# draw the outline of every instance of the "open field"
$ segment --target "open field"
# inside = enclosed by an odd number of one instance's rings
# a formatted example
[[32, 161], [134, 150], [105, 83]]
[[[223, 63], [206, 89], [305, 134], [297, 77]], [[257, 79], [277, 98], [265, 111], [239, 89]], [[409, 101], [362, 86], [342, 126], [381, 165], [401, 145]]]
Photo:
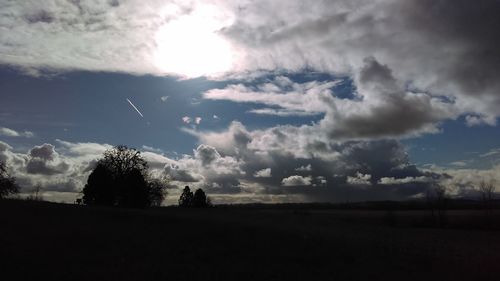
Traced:
[[242, 208], [187, 209], [171, 208], [160, 208], [144, 210], [113, 209], [35, 202], [5, 200], [0, 202], [0, 255], [3, 280], [63, 279], [68, 280], [328, 280], [498, 280], [500, 273], [500, 232], [494, 226], [500, 219], [498, 212], [492, 215], [493, 226], [490, 230], [477, 228], [474, 223], [481, 220], [484, 214], [480, 211], [448, 211], [449, 228], [432, 228], [425, 225], [426, 211], [403, 211], [333, 210]]

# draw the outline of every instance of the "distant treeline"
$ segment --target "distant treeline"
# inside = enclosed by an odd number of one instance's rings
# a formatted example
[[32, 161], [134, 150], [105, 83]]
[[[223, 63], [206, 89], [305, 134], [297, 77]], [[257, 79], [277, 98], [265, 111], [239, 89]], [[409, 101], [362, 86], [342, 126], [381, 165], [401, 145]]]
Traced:
[[[323, 203], [271, 203], [273, 204], [259, 203], [231, 204], [219, 204], [215, 206], [218, 208], [231, 208], [254, 209], [307, 209], [326, 210], [330, 209], [343, 210], [348, 210], [350, 209], [357, 210], [428, 210], [429, 208], [429, 203], [425, 200], [413, 200], [409, 201], [374, 201], [354, 202], [332, 203], [325, 202]], [[462, 209], [467, 210], [476, 210], [483, 209], [484, 205], [481, 200], [465, 199], [448, 199], [446, 203], [446, 209], [451, 210], [458, 210]], [[491, 209], [500, 209], [500, 199], [492, 200]]]

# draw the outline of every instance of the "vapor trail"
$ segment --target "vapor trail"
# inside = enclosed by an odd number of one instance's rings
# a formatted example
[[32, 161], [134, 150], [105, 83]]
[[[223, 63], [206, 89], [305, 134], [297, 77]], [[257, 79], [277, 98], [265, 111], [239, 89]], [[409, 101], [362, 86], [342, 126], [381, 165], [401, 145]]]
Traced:
[[126, 99], [130, 105], [134, 108], [141, 117], [145, 117], [143, 115], [133, 103], [127, 98]]

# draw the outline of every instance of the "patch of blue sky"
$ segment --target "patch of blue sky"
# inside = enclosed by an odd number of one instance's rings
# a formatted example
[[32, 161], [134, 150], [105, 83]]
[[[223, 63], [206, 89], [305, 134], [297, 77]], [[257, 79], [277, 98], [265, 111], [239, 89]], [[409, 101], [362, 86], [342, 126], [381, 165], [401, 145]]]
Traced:
[[493, 157], [487, 158], [479, 156], [493, 149], [500, 147], [500, 129], [495, 126], [481, 125], [468, 128], [463, 117], [456, 120], [449, 120], [442, 123], [441, 127], [441, 132], [436, 134], [428, 134], [420, 137], [404, 140], [403, 143], [407, 146], [411, 162], [421, 165], [426, 164], [434, 164], [440, 166], [450, 166], [451, 162], [464, 161], [468, 164], [464, 167], [471, 168], [488, 168], [497, 163], [499, 163]]

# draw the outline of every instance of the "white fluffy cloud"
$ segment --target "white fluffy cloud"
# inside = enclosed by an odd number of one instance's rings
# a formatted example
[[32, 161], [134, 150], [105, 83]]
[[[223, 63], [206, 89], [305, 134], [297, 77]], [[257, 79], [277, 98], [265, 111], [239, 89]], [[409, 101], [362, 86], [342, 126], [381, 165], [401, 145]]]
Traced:
[[202, 119], [201, 117], [195, 117], [193, 118], [188, 116], [184, 116], [183, 118], [182, 116], [182, 121], [186, 124], [190, 124], [192, 123], [198, 125], [201, 123]]
[[[434, 166], [426, 170], [436, 173], [447, 175], [439, 181], [444, 185], [451, 196], [465, 196], [474, 198], [478, 198], [479, 194], [478, 194], [480, 183], [483, 181], [492, 183], [496, 188], [496, 192], [500, 192], [500, 165], [496, 164], [490, 168], [484, 169], [460, 168], [457, 169]], [[421, 181], [430, 180], [427, 178], [422, 178]]]
[[79, 70], [102, 71], [115, 71], [139, 74], [154, 74], [158, 75], [171, 74], [186, 76], [209, 75], [229, 70], [233, 62], [231, 45], [217, 31], [232, 23], [233, 15], [222, 6], [210, 1], [162, 1], [156, 0], [138, 1], [94, 1], [90, 0], [74, 1], [44, 0], [35, 2], [25, 1], [0, 1], [0, 27], [4, 30], [0, 42], [1, 63], [19, 66], [36, 75], [40, 69], [48, 69], [56, 71]]
[[371, 181], [370, 183], [371, 178], [372, 178], [370, 174], [364, 174], [357, 172], [355, 176], [348, 176], [347, 179], [347, 183], [354, 185], [371, 185]]
[[495, 156], [499, 154], [500, 154], [500, 148], [494, 148], [496, 149], [491, 149], [491, 150], [485, 153], [480, 155], [480, 157], [488, 157]]
[[284, 186], [307, 186], [311, 185], [311, 180], [313, 179], [309, 176], [304, 177], [299, 175], [293, 175], [282, 179], [281, 184]]
[[271, 168], [264, 168], [266, 169], [259, 170], [254, 173], [254, 177], [267, 178], [271, 177]]
[[[73, 200], [86, 182], [86, 178], [98, 159], [106, 149], [112, 146], [94, 143], [74, 143], [58, 140], [56, 142], [57, 146], [47, 143], [35, 146], [25, 153], [13, 151], [12, 147], [6, 143], [0, 142], [0, 160], [5, 161], [21, 187], [22, 193], [29, 193], [35, 185], [40, 184], [45, 195], [52, 197], [52, 200]], [[72, 194], [70, 198], [63, 193]]]
[[312, 171], [312, 167], [311, 164], [306, 165], [308, 166], [301, 166], [295, 169], [295, 171], [304, 172], [308, 172]]
[[57, 71], [75, 70], [110, 71], [157, 75], [172, 74], [190, 77], [205, 75], [222, 79], [234, 77], [258, 77], [261, 72], [284, 72], [320, 71], [352, 79], [358, 95], [358, 100], [332, 98], [328, 90], [338, 81], [295, 83], [281, 77], [253, 88], [239, 84], [205, 92], [205, 98], [260, 103], [270, 107], [253, 109], [252, 113], [284, 116], [295, 115], [327, 114], [321, 124], [335, 138], [358, 139], [405, 136], [438, 131], [437, 126], [441, 121], [464, 115], [468, 125], [496, 124], [496, 117], [500, 114], [499, 51], [499, 35], [495, 32], [500, 21], [495, 13], [500, 7], [495, 0], [478, 5], [466, 0], [422, 1], [418, 0], [400, 1], [389, 0], [377, 1], [358, 0], [312, 1], [306, 5], [301, 1], [237, 1], [209, 0], [177, 1], [139, 0], [125, 1], [0, 1], [0, 27], [5, 31], [0, 38], [0, 63], [17, 66], [31, 73], [46, 69]]
[[242, 170], [243, 160], [230, 156], [223, 156], [212, 146], [203, 144], [194, 149], [192, 155], [185, 155], [179, 159], [169, 159], [164, 169], [165, 174], [174, 182], [172, 184], [182, 187], [183, 185], [188, 184], [197, 188], [204, 188], [209, 193], [236, 193], [240, 191], [240, 179], [246, 175], [246, 171]]
[[30, 131], [27, 131], [19, 132], [15, 130], [8, 128], [4, 127], [0, 127], [0, 136], [13, 137], [23, 137], [30, 138], [34, 136], [34, 133]]
[[291, 115], [317, 114], [326, 112], [330, 107], [324, 102], [331, 99], [331, 88], [341, 81], [323, 82], [311, 82], [302, 84], [293, 82], [288, 78], [283, 76], [278, 76], [272, 81], [252, 87], [246, 86], [242, 84], [230, 85], [223, 89], [213, 89], [206, 92], [202, 95], [205, 99], [220, 100], [230, 100], [234, 102], [242, 102], [260, 104], [264, 104], [270, 106], [278, 106], [283, 110], [277, 110], [269, 108], [263, 109], [255, 109], [250, 112], [258, 114], [280, 115], [284, 116]]
[[383, 185], [400, 184], [412, 183], [425, 182], [430, 182], [433, 180], [432, 179], [425, 176], [422, 176], [418, 177], [407, 177], [403, 178], [385, 177], [381, 178], [378, 183]]
[[324, 118], [315, 126], [308, 127], [326, 132], [329, 137], [339, 140], [356, 139], [366, 139], [413, 136], [421, 134], [438, 132], [437, 124], [443, 120], [456, 118], [460, 111], [455, 105], [440, 98], [427, 93], [407, 91], [393, 76], [391, 69], [372, 58], [367, 58], [355, 79], [357, 87], [356, 97], [349, 99], [337, 97], [335, 92], [332, 88], [339, 85], [342, 81], [296, 83], [283, 76], [279, 76], [268, 82], [251, 86], [246, 86], [242, 84], [230, 85], [223, 89], [212, 89], [203, 94], [204, 99], [219, 100], [229, 100], [235, 102], [261, 104], [279, 108], [265, 108], [250, 110], [251, 113], [285, 116], [298, 115], [324, 114]]

